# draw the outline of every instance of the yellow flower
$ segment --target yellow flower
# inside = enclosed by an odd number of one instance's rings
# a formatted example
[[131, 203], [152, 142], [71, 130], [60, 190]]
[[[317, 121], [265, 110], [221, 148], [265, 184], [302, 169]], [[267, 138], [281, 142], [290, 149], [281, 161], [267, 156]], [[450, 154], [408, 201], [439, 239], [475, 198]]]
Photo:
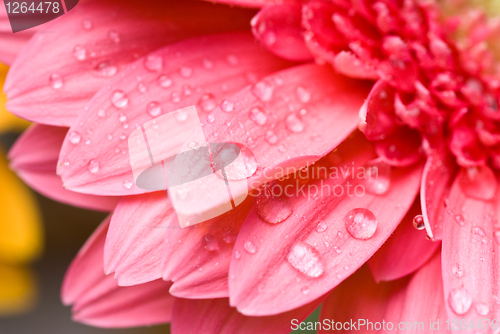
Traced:
[[[39, 214], [35, 200], [31, 192], [17, 177], [13, 172], [9, 170], [4, 150], [0, 148], [0, 315], [7, 315], [22, 312], [32, 306], [36, 298], [36, 285], [31, 272], [26, 266], [28, 262], [36, 258], [42, 250], [42, 240], [43, 234]], [[20, 131], [26, 127], [28, 122], [20, 119], [7, 112], [5, 108], [6, 96], [0, 93], [0, 132]], [[8, 69], [6, 66], [0, 64], [0, 81], [2, 87]]]

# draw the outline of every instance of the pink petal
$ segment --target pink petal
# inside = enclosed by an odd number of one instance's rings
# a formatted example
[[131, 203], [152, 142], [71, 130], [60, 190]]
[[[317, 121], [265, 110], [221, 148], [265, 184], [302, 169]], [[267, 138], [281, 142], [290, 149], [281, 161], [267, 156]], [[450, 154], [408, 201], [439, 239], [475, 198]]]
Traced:
[[337, 72], [353, 78], [366, 79], [370, 79], [377, 80], [379, 77], [377, 73], [374, 69], [369, 67], [359, 60], [352, 52], [348, 51], [340, 51], [335, 57], [333, 61], [334, 67]]
[[422, 206], [422, 214], [424, 219], [427, 235], [433, 240], [442, 240], [443, 220], [446, 216], [447, 202], [447, 198], [452, 183], [456, 174], [457, 168], [451, 156], [446, 153], [443, 154], [436, 152], [428, 157], [424, 168], [420, 193], [420, 198]]
[[[390, 185], [385, 194], [377, 195], [369, 193], [354, 195], [354, 186], [358, 183], [351, 174], [348, 179], [331, 176], [327, 179], [310, 181], [306, 185], [316, 184], [326, 190], [311, 189], [311, 193], [307, 193], [307, 187], [303, 192], [291, 190], [287, 195], [294, 195], [287, 199], [288, 206], [276, 202], [275, 209], [263, 213], [258, 203], [250, 213], [242, 227], [236, 242], [231, 263], [229, 284], [231, 304], [237, 307], [240, 312], [247, 315], [271, 315], [290, 310], [308, 303], [332, 289], [369, 259], [393, 232], [414, 200], [420, 181], [421, 166], [408, 168], [394, 168], [390, 180]], [[326, 157], [334, 166], [343, 168], [362, 167], [373, 157], [373, 149], [361, 133], [357, 133]], [[371, 237], [368, 233], [364, 240], [352, 238], [346, 230], [345, 218], [355, 207], [371, 211], [379, 224]], [[272, 224], [263, 221], [272, 221], [274, 217], [283, 217], [284, 210], [288, 210], [290, 216], [280, 223]], [[328, 161], [320, 160], [324, 164], [333, 167]], [[331, 193], [336, 189], [337, 197]], [[348, 196], [349, 188], [353, 192]]]
[[[82, 135], [82, 141], [90, 140], [89, 145], [75, 144], [68, 137], [63, 146], [61, 160], [67, 159], [72, 162], [69, 167], [60, 166], [59, 171], [67, 188], [87, 193], [114, 195], [127, 195], [145, 192], [134, 185], [128, 188], [123, 183], [133, 181], [128, 154], [127, 138], [137, 125], [141, 125], [155, 117], [190, 105], [199, 104], [200, 117], [208, 117], [208, 111], [212, 111], [212, 117], [217, 118], [212, 110], [224, 100], [253, 81], [282, 68], [290, 64], [272, 56], [256, 45], [253, 36], [247, 33], [231, 33], [195, 38], [165, 47], [145, 59], [141, 59], [122, 73], [123, 77], [118, 78], [111, 84], [110, 88], [104, 87], [90, 102], [88, 110], [82, 113], [77, 122], [70, 130]], [[127, 106], [121, 110], [113, 105], [109, 95], [118, 90], [127, 94], [128, 100]], [[164, 62], [162, 71], [151, 71], [146, 68], [148, 59]], [[90, 159], [99, 162], [99, 171], [94, 174], [89, 171], [88, 166]], [[156, 102], [161, 108], [151, 115], [147, 110], [151, 102]], [[237, 123], [233, 123], [232, 127], [238, 127]], [[176, 57], [180, 53], [184, 57]]]
[[260, 10], [258, 14], [252, 19], [252, 31], [254, 35], [269, 51], [282, 58], [294, 61], [304, 61], [311, 60], [312, 56], [305, 44], [302, 33], [301, 22], [301, 13], [302, 5], [299, 3], [290, 3], [273, 6], [268, 6]]
[[[65, 15], [43, 26], [47, 31], [58, 31], [57, 35], [40, 32], [31, 40], [12, 66], [4, 87], [9, 99], [8, 110], [22, 117], [40, 123], [63, 126], [70, 126], [89, 101], [102, 86], [109, 85], [123, 71], [127, 64], [167, 44], [193, 36], [230, 30], [246, 29], [253, 11], [232, 8], [195, 1], [167, 1], [138, 3], [132, 0], [120, 1], [112, 0], [82, 2]], [[120, 10], [120, 15], [116, 15], [116, 10]]]
[[225, 298], [223, 299], [207, 299], [203, 300], [177, 299], [174, 305], [174, 311], [172, 317], [172, 332], [177, 333], [189, 334], [204, 333], [237, 333], [241, 334], [248, 333], [276, 334], [283, 333], [283, 334], [290, 333], [291, 325], [294, 321], [301, 322], [318, 306], [324, 298], [315, 301], [300, 308], [288, 312], [273, 316], [259, 317], [249, 317], [239, 313], [236, 309], [229, 306], [229, 300]]
[[62, 292], [62, 300], [66, 305], [73, 304], [73, 319], [89, 325], [101, 327], [121, 327], [148, 326], [170, 321], [174, 299], [167, 291], [171, 284], [160, 280], [132, 287], [119, 287], [112, 277], [104, 275], [102, 268], [102, 261], [104, 249], [104, 244], [109, 223], [109, 217], [94, 233], [80, 251], [68, 270], [63, 283]]
[[443, 261], [442, 265], [445, 297], [447, 301], [448, 318], [473, 320], [476, 324], [481, 318], [484, 323], [488, 319], [498, 319], [499, 263], [498, 258], [500, 235], [496, 226], [498, 214], [498, 191], [494, 199], [489, 201], [479, 200], [468, 196], [461, 187], [459, 178], [456, 178], [451, 188], [449, 199], [448, 213], [444, 216], [443, 227], [443, 248], [442, 253]]
[[414, 217], [420, 216], [420, 201], [416, 200], [394, 233], [374, 255], [368, 262], [371, 271], [374, 277], [377, 282], [395, 280], [403, 277], [417, 270], [430, 259], [440, 246], [440, 242], [431, 242], [425, 238], [425, 231], [417, 231], [413, 225]]
[[7, 14], [5, 6], [0, 6], [0, 62], [7, 65], [11, 65], [19, 53], [36, 31], [40, 29], [39, 27], [35, 27], [21, 32], [13, 33]]
[[162, 244], [168, 229], [166, 223], [176, 215], [168, 199], [166, 192], [156, 192], [149, 194], [125, 197], [121, 200], [113, 214], [104, 250], [104, 266], [106, 275], [115, 272], [115, 278], [120, 286], [127, 286], [145, 283], [162, 277], [161, 265], [162, 251]]
[[[402, 326], [410, 326], [408, 322], [413, 326], [421, 326], [413, 330], [402, 328], [402, 332], [448, 333], [446, 323], [447, 319], [443, 295], [443, 288], [441, 278], [441, 263], [439, 253], [410, 278], [378, 284], [374, 281], [366, 267], [363, 267], [345, 281], [331, 293], [323, 305], [319, 321], [332, 320], [343, 323], [355, 321], [357, 327], [350, 329], [365, 332], [375, 332], [372, 327], [360, 324], [359, 319], [363, 319], [371, 322], [375, 328], [375, 322], [385, 323], [384, 327], [387, 332], [397, 331], [399, 324], [403, 322]], [[330, 332], [327, 327], [317, 333]], [[432, 331], [428, 322], [432, 320]], [[439, 320], [439, 327], [435, 324]], [[392, 326], [392, 330], [387, 330]]]
[[35, 124], [30, 127], [16, 142], [8, 154], [11, 161], [11, 166], [22, 179], [31, 187], [43, 195], [55, 200], [61, 202], [71, 205], [99, 211], [113, 211], [120, 198], [109, 196], [97, 196], [82, 194], [67, 190], [63, 186], [62, 181], [60, 177], [56, 175], [56, 165], [62, 143], [67, 132], [67, 128], [55, 127]]
[[253, 196], [251, 196], [234, 209], [220, 216], [199, 224], [180, 229], [177, 218], [172, 220], [166, 231], [163, 247], [163, 280], [171, 280], [175, 283], [169, 291], [175, 296], [183, 298], [217, 298], [229, 296], [228, 285], [228, 272], [234, 245], [237, 235], [254, 202]]

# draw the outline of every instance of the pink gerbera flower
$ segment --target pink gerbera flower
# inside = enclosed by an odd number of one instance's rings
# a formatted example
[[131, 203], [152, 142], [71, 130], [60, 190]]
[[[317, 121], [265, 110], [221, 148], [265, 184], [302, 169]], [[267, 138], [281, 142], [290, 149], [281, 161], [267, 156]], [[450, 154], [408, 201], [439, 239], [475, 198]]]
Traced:
[[[70, 267], [62, 291], [63, 302], [73, 305], [74, 319], [97, 326], [116, 327], [147, 325], [171, 321], [173, 332], [253, 332], [287, 333], [322, 303], [321, 321], [359, 319], [400, 324], [423, 322], [427, 332], [439, 319], [442, 332], [452, 328], [452, 318], [474, 323], [463, 330], [491, 332], [499, 327], [487, 319], [497, 319], [499, 301], [497, 207], [497, 170], [500, 166], [499, 101], [499, 69], [494, 46], [498, 24], [477, 11], [446, 18], [439, 2], [407, 0], [220, 1], [238, 5], [262, 7], [259, 11], [192, 1], [137, 4], [133, 1], [87, 1], [38, 31], [14, 61], [6, 83], [10, 111], [38, 123], [23, 135], [11, 152], [12, 166], [27, 183], [46, 195], [74, 205], [113, 212], [89, 240]], [[253, 196], [222, 216], [181, 230], [165, 191], [148, 192], [135, 186], [125, 139], [139, 126], [163, 114], [195, 104], [198, 108], [207, 142], [234, 142], [240, 145], [245, 163], [238, 178], [247, 180]], [[275, 187], [291, 191], [276, 194]], [[289, 174], [282, 170], [302, 171]]]

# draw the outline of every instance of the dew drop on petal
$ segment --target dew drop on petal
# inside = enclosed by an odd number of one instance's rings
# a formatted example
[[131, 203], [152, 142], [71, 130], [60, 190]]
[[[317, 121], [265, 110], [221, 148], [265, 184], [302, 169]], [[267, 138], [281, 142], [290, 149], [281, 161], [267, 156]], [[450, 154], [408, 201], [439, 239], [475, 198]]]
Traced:
[[71, 131], [68, 135], [68, 137], [69, 141], [73, 144], [78, 144], [81, 140], [81, 136], [79, 132], [75, 131]]
[[495, 233], [494, 231], [494, 238], [496, 242], [496, 243], [500, 245], [500, 231], [496, 231]]
[[97, 113], [98, 116], [102, 118], [106, 116], [106, 113], [104, 109], [99, 109]]
[[264, 102], [270, 101], [272, 97], [274, 92], [274, 86], [269, 83], [264, 81], [260, 81], [253, 85], [252, 90], [253, 95], [256, 97], [260, 100]]
[[463, 216], [464, 215], [458, 214], [457, 213], [454, 217], [455, 222], [460, 226], [464, 226], [465, 224], [465, 220]]
[[257, 248], [253, 242], [249, 240], [244, 243], [243, 247], [245, 250], [246, 251], [251, 254], [255, 254], [257, 252]]
[[[235, 181], [240, 180], [246, 179], [254, 175], [257, 169], [257, 162], [255, 157], [252, 151], [247, 147], [243, 145], [240, 145], [240, 158], [235, 160], [229, 165], [224, 168], [227, 180]], [[220, 170], [215, 173], [219, 178], [223, 179], [224, 178]]]
[[304, 125], [300, 118], [294, 114], [291, 114], [287, 116], [286, 121], [286, 126], [291, 132], [298, 133], [302, 132], [304, 129]]
[[84, 30], [88, 30], [92, 29], [93, 25], [93, 23], [89, 20], [83, 20], [82, 22], [82, 26]]
[[58, 89], [62, 88], [63, 84], [63, 80], [61, 76], [58, 74], [52, 74], [50, 77], [50, 82], [53, 89]]
[[228, 100], [223, 100], [220, 105], [220, 107], [223, 111], [228, 112], [232, 112], [234, 108], [234, 103]]
[[183, 122], [187, 120], [188, 116], [187, 112], [182, 110], [178, 110], [180, 111], [177, 111], [175, 117], [178, 122]]
[[424, 219], [422, 215], [416, 215], [413, 219], [413, 225], [417, 230], [421, 230], [425, 229], [425, 224]]
[[180, 72], [181, 76], [185, 77], [186, 78], [190, 77], [192, 74], [192, 69], [189, 67], [183, 66], [182, 68], [181, 66]]
[[266, 132], [265, 139], [269, 144], [273, 145], [277, 143], [278, 142], [278, 138], [274, 131], [270, 130], [269, 130]]
[[85, 48], [79, 45], [76, 45], [73, 51], [73, 55], [77, 60], [82, 61], [86, 59], [87, 52]]
[[147, 91], [147, 87], [141, 82], [139, 84], [138, 82], [137, 89], [140, 93], [145, 93]]
[[209, 112], [216, 108], [217, 104], [216, 103], [215, 98], [213, 94], [207, 93], [208, 94], [203, 94], [200, 98], [198, 102], [198, 105], [200, 105], [201, 109], [206, 112]]
[[265, 222], [272, 224], [277, 224], [282, 222], [286, 220], [293, 213], [293, 209], [286, 197], [282, 198], [277, 198], [273, 196], [267, 196], [263, 195], [258, 198], [256, 202], [256, 211], [259, 217]]
[[180, 102], [181, 98], [179, 93], [177, 92], [172, 92], [171, 96], [171, 100], [173, 103], [177, 103]]
[[365, 177], [361, 183], [364, 187], [367, 192], [372, 194], [379, 195], [385, 194], [389, 190], [391, 181], [391, 166], [385, 162], [379, 159], [375, 159], [366, 164], [364, 168], [365, 172]]
[[356, 239], [365, 240], [371, 238], [374, 234], [377, 228], [377, 222], [374, 214], [370, 210], [363, 208], [357, 208], [348, 212], [344, 218], [345, 227], [349, 234]]
[[456, 276], [457, 278], [461, 278], [463, 276], [463, 272], [460, 267], [458, 263], [456, 264], [454, 264], [451, 269], [452, 274]]
[[483, 303], [477, 303], [475, 306], [477, 314], [482, 316], [486, 316], [489, 312], [489, 306], [487, 304]]
[[161, 114], [162, 110], [161, 106], [158, 102], [154, 101], [148, 104], [146, 108], [148, 114], [154, 117], [155, 117]]
[[263, 125], [267, 122], [267, 117], [263, 109], [262, 108], [257, 106], [250, 109], [250, 113], [249, 115], [250, 119], [256, 123], [257, 124], [262, 126]]
[[203, 66], [207, 69], [212, 69], [214, 65], [214, 63], [210, 60], [206, 58], [204, 58], [202, 62], [203, 62]]
[[110, 30], [108, 34], [110, 40], [117, 44], [120, 43], [120, 37], [119, 33], [115, 30]]
[[234, 257], [237, 261], [238, 260], [241, 258], [241, 254], [237, 249], [234, 253]]
[[323, 221], [319, 221], [315, 228], [316, 232], [320, 233], [326, 231], [328, 227], [328, 225]]
[[126, 189], [130, 189], [132, 186], [133, 185], [131, 181], [129, 180], [125, 180], [123, 183], [124, 188]]
[[473, 234], [480, 236], [486, 236], [486, 234], [483, 228], [478, 226], [474, 226], [476, 227], [473, 227], [471, 231], [472, 231]]
[[448, 297], [448, 301], [449, 305], [453, 311], [455, 313], [458, 315], [465, 314], [470, 308], [472, 304], [472, 299], [468, 291], [463, 287], [459, 287], [451, 290]]
[[119, 90], [112, 92], [111, 100], [112, 104], [116, 107], [122, 109], [120, 108], [125, 108], [128, 104], [128, 96], [123, 91]]
[[301, 86], [299, 86], [298, 88], [297, 86], [296, 92], [299, 99], [302, 103], [306, 103], [310, 101], [311, 97], [311, 95], [306, 89]]
[[302, 287], [301, 290], [302, 294], [307, 295], [309, 293], [310, 289], [306, 286]]
[[293, 268], [306, 275], [310, 277], [315, 278], [319, 277], [324, 274], [324, 265], [318, 252], [315, 248], [308, 244], [303, 242], [299, 242], [301, 243], [294, 244], [290, 250], [287, 256], [287, 260]]
[[487, 166], [475, 166], [477, 167], [462, 168], [458, 176], [459, 183], [464, 193], [469, 197], [484, 200], [490, 200], [496, 194], [497, 182], [494, 172]]
[[98, 65], [94, 67], [93, 72], [96, 76], [101, 77], [109, 77], [114, 76], [118, 72], [118, 68], [110, 63], [109, 61], [103, 61], [98, 64]]
[[167, 88], [171, 86], [173, 82], [172, 81], [169, 77], [165, 75], [162, 75], [158, 77], [157, 81], [158, 85], [159, 85], [163, 88]]
[[204, 237], [206, 243], [205, 248], [209, 251], [217, 251], [219, 250], [219, 246], [218, 239], [212, 235], [209, 234]]
[[98, 162], [94, 160], [90, 160], [92, 161], [89, 161], [88, 168], [89, 171], [94, 174], [98, 172], [100, 167]]
[[149, 71], [154, 72], [158, 72], [162, 70], [163, 66], [163, 59], [161, 56], [154, 54], [150, 54], [145, 58], [144, 63], [145, 68]]
[[207, 118], [207, 122], [209, 123], [213, 123], [215, 120], [215, 116], [212, 114], [208, 114], [206, 120]]

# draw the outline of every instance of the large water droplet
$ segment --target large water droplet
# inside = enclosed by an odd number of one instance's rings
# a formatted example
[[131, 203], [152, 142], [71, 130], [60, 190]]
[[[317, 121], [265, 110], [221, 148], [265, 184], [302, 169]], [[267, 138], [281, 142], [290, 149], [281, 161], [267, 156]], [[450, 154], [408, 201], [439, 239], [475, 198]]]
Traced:
[[157, 81], [159, 85], [163, 88], [167, 88], [171, 86], [172, 85], [172, 81], [169, 77], [165, 75], [162, 75], [158, 77]]
[[310, 101], [311, 95], [306, 89], [301, 86], [298, 86], [296, 92], [299, 99], [302, 103], [306, 103]]
[[448, 301], [449, 305], [454, 312], [459, 315], [464, 314], [469, 310], [472, 304], [472, 299], [468, 291], [463, 287], [459, 287], [451, 290], [448, 297]]
[[121, 109], [121, 108], [125, 108], [128, 104], [128, 96], [123, 91], [119, 90], [113, 92], [111, 97], [111, 101], [114, 106]]
[[198, 103], [203, 111], [208, 112], [209, 112], [216, 108], [217, 104], [216, 103], [215, 98], [213, 94], [208, 93], [203, 95], [202, 95], [199, 100]]
[[488, 200], [492, 199], [496, 192], [497, 182], [494, 172], [487, 166], [475, 166], [477, 167], [462, 168], [458, 176], [460, 185], [464, 193], [469, 197], [484, 200]]
[[294, 114], [291, 114], [287, 116], [286, 121], [286, 126], [291, 132], [298, 133], [302, 132], [304, 129], [304, 125], [300, 118]]
[[163, 59], [161, 56], [154, 54], [150, 54], [145, 58], [144, 63], [145, 68], [149, 71], [153, 72], [157, 72], [162, 70], [163, 66]]
[[319, 221], [315, 228], [316, 232], [320, 233], [326, 231], [328, 227], [328, 225], [323, 221]]
[[364, 187], [366, 191], [372, 194], [380, 195], [385, 194], [388, 190], [390, 186], [391, 174], [391, 166], [379, 159], [375, 159], [366, 164], [365, 169], [364, 177], [361, 182]]
[[228, 112], [229, 112], [233, 111], [234, 107], [234, 103], [228, 100], [223, 100], [220, 105], [220, 107], [223, 111]]
[[88, 168], [89, 171], [94, 174], [98, 172], [100, 167], [98, 162], [94, 160], [90, 160], [92, 161], [89, 161]]
[[278, 198], [273, 196], [264, 196], [259, 197], [256, 202], [256, 211], [259, 217], [265, 222], [272, 224], [277, 224], [282, 222], [288, 218], [292, 213], [293, 209], [286, 197], [282, 198]]
[[68, 135], [68, 137], [69, 141], [73, 144], [78, 144], [81, 140], [81, 136], [79, 132], [75, 131], [71, 131]]
[[63, 80], [61, 76], [58, 74], [52, 74], [50, 77], [50, 82], [53, 89], [58, 89], [62, 88], [63, 84]]
[[[250, 177], [256, 173], [257, 167], [257, 162], [253, 153], [247, 146], [240, 145], [240, 158], [235, 160], [229, 165], [224, 168], [226, 179], [233, 181], [242, 180]], [[216, 173], [219, 178], [224, 178], [221, 171], [217, 171]]]
[[344, 219], [346, 229], [351, 236], [357, 239], [365, 240], [371, 238], [374, 234], [377, 228], [377, 222], [375, 216], [372, 212], [367, 209], [363, 208], [357, 208], [348, 212]]
[[297, 270], [302, 273], [310, 277], [316, 278], [321, 276], [324, 272], [324, 265], [317, 250], [310, 245], [302, 242], [293, 245], [287, 257], [287, 261]]
[[484, 236], [482, 237], [486, 236], [486, 234], [483, 228], [478, 226], [474, 226], [476, 227], [473, 227], [471, 231], [472, 231], [472, 233], [479, 236]]
[[261, 81], [252, 86], [252, 93], [260, 100], [264, 102], [270, 101], [272, 97], [274, 92], [274, 86], [271, 84], [265, 81]]
[[413, 219], [413, 225], [417, 230], [421, 230], [425, 229], [425, 224], [424, 219], [422, 215], [416, 215]]
[[97, 76], [102, 77], [109, 77], [113, 76], [118, 72], [118, 68], [108, 61], [104, 61], [100, 63], [93, 69], [93, 73]]
[[489, 306], [487, 304], [483, 303], [477, 303], [475, 306], [477, 314], [482, 316], [486, 316], [489, 312]]
[[462, 226], [466, 225], [465, 224], [465, 220], [463, 216], [464, 215], [458, 214], [457, 213], [454, 217], [455, 222], [459, 225]]
[[148, 104], [146, 108], [148, 114], [154, 117], [155, 117], [161, 114], [162, 110], [161, 106], [158, 102], [154, 101]]
[[77, 60], [82, 61], [86, 59], [87, 52], [85, 48], [79, 45], [76, 45], [73, 51], [73, 55]]
[[245, 250], [246, 251], [251, 254], [255, 254], [257, 252], [257, 248], [253, 242], [249, 240], [244, 243], [243, 247]]
[[266, 123], [267, 119], [267, 117], [263, 109], [262, 108], [257, 106], [250, 109], [250, 114], [249, 116], [252, 121], [259, 125], [263, 125]]

